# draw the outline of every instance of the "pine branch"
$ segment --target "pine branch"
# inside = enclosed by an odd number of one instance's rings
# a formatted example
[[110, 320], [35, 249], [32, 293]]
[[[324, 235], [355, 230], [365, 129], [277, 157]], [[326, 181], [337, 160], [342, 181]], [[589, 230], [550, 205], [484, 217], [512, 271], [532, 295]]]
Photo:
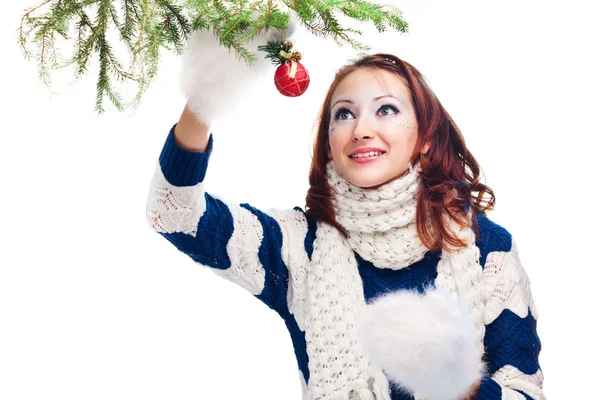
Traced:
[[[43, 0], [37, 5], [24, 10], [19, 28], [17, 42], [26, 60], [36, 57], [39, 78], [50, 88], [52, 71], [68, 67], [74, 68], [75, 81], [87, 73], [91, 61], [96, 57], [99, 63], [95, 110], [100, 114], [104, 112], [103, 99], [107, 98], [119, 110], [138, 106], [145, 92], [157, 74], [163, 49], [183, 55], [189, 34], [195, 30], [211, 30], [223, 46], [233, 50], [239, 59], [252, 66], [257, 57], [246, 48], [247, 42], [268, 29], [288, 29], [290, 12], [297, 15], [300, 24], [313, 34], [325, 38], [331, 38], [341, 46], [349, 45], [357, 50], [366, 51], [370, 48], [359, 41], [362, 31], [344, 26], [337, 18], [341, 15], [363, 23], [371, 23], [380, 33], [390, 29], [400, 32], [407, 32], [408, 26], [399, 9], [391, 5], [381, 5], [365, 0]], [[132, 82], [138, 85], [137, 92], [131, 102], [125, 102], [113, 87], [114, 82]], [[64, 61], [57, 49], [59, 40], [72, 40], [72, 53]], [[125, 45], [129, 55], [128, 66], [116, 57], [114, 49], [117, 44]], [[106, 38], [113, 28], [118, 34], [117, 43], [112, 43]]]

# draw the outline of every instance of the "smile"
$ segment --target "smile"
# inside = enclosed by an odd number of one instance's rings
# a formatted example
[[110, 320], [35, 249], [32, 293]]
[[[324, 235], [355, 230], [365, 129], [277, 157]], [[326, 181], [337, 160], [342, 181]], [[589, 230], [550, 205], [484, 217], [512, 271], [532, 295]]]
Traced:
[[370, 162], [378, 158], [384, 154], [385, 154], [385, 152], [379, 151], [369, 151], [371, 152], [360, 153], [354, 154], [348, 157], [352, 160], [357, 163], [361, 163], [361, 164]]

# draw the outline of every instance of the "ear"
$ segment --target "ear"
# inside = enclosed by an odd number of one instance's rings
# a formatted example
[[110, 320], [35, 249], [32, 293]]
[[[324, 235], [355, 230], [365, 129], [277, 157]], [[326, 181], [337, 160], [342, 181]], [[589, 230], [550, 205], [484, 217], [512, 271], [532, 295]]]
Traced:
[[431, 143], [429, 142], [427, 143], [426, 143], [423, 147], [421, 151], [421, 153], [426, 154], [429, 150], [431, 146]]

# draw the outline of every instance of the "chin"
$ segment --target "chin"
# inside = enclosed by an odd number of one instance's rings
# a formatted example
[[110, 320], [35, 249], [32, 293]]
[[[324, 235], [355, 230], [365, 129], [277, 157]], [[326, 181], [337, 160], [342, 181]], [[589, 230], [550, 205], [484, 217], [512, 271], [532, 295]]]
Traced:
[[354, 185], [364, 189], [376, 189], [381, 186], [392, 181], [397, 177], [388, 178], [390, 177], [365, 177], [366, 174], [362, 174], [358, 173], [359, 176], [352, 177], [348, 178], [344, 178]]
[[365, 189], [370, 189], [374, 190], [377, 189], [386, 183], [387, 182], [384, 182], [375, 184], [367, 185], [361, 185], [363, 186], [355, 185]]
[[355, 170], [347, 171], [347, 170], [339, 174], [350, 183], [358, 187], [365, 189], [369, 189], [378, 187], [385, 183], [386, 181], [385, 177], [370, 173], [368, 173], [372, 171], [364, 171], [353, 169]]
[[355, 180], [347, 180], [354, 185], [364, 189], [375, 189], [383, 185], [387, 181], [377, 180], [372, 180], [359, 179]]
[[385, 171], [388, 173], [384, 173], [383, 168], [373, 165], [373, 168], [354, 168], [354, 165], [348, 170], [341, 174], [347, 181], [354, 185], [364, 189], [376, 189], [399, 178], [407, 173], [408, 168], [401, 171]]

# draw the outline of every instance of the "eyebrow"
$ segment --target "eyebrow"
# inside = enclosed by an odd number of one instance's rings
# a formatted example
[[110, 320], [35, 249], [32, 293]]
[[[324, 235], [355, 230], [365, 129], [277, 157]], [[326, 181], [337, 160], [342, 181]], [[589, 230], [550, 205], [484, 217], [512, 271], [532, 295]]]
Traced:
[[[385, 94], [387, 95], [378, 96], [374, 98], [373, 97], [373, 101], [376, 101], [382, 98], [389, 97], [391, 97], [395, 99], [401, 103], [404, 104], [402, 100], [398, 99], [398, 98], [391, 94]], [[343, 102], [347, 102], [351, 104], [354, 104], [354, 102], [350, 100], [346, 99], [341, 99], [332, 104], [331, 108], [333, 109], [334, 106], [338, 103]]]

